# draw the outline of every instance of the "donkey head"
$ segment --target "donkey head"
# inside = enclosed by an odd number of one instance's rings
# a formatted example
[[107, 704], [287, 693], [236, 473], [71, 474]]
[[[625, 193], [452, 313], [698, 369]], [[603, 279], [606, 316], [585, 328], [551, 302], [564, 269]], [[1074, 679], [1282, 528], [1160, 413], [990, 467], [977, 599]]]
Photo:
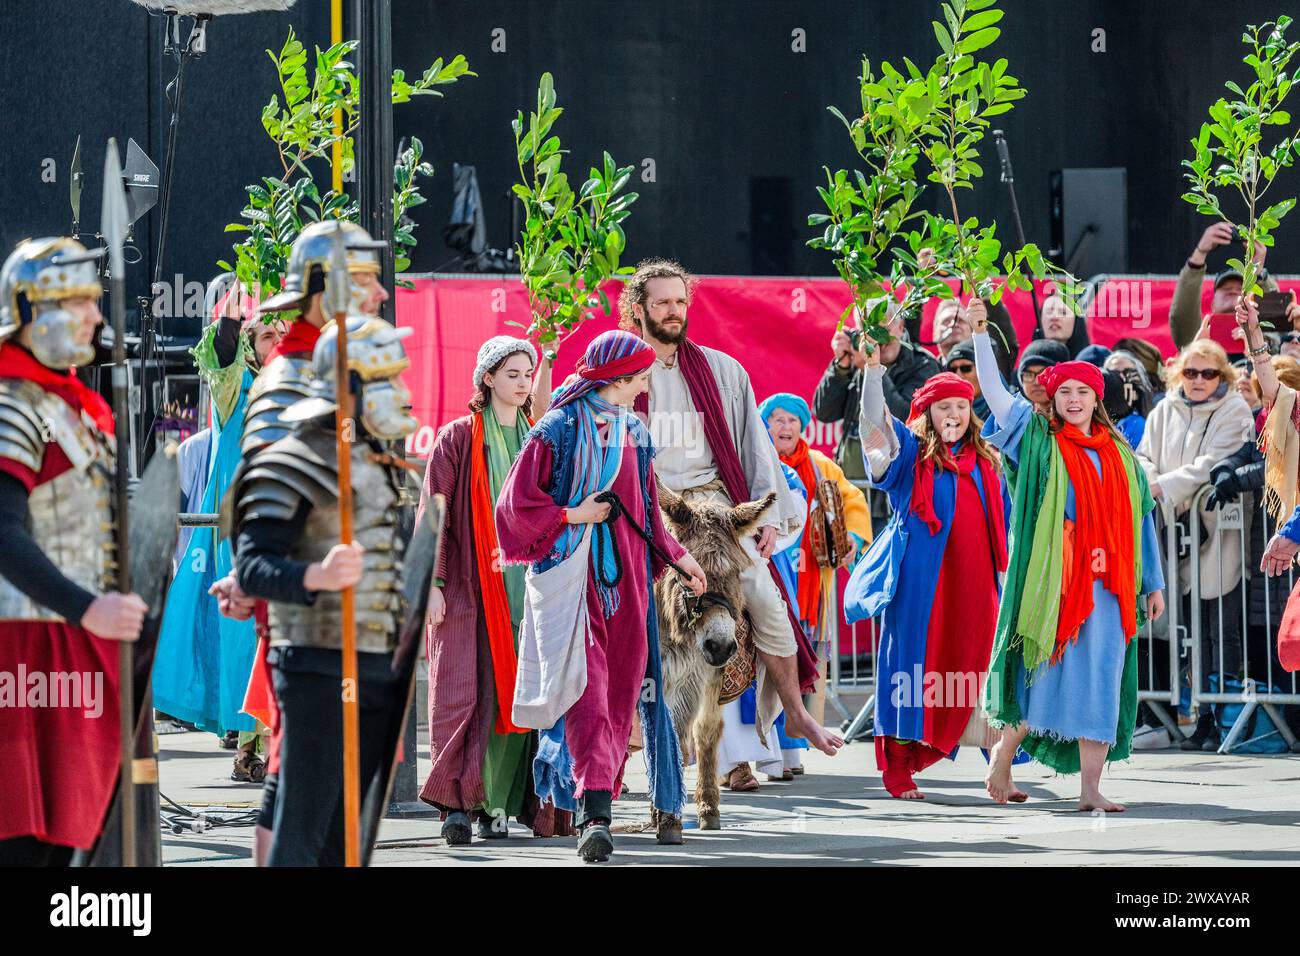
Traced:
[[675, 645], [693, 642], [706, 662], [713, 667], [724, 666], [737, 649], [737, 621], [744, 608], [740, 576], [752, 561], [740, 542], [755, 531], [762, 516], [777, 498], [774, 492], [757, 501], [747, 502], [731, 507], [704, 501], [689, 502], [660, 484], [659, 503], [670, 529], [679, 542], [696, 558], [705, 572], [709, 589], [701, 599], [695, 599], [680, 582], [672, 581], [664, 590], [668, 593], [661, 609], [668, 624], [666, 638]]

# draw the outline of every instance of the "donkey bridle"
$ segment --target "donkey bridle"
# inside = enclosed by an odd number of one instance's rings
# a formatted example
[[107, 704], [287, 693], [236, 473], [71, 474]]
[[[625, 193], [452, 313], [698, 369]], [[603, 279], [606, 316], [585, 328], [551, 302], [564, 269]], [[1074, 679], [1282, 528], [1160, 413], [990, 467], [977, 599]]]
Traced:
[[[654, 542], [652, 535], [632, 520], [617, 493], [607, 490], [597, 495], [595, 500], [610, 505], [610, 511], [604, 522], [611, 525], [621, 516], [657, 557], [680, 576], [680, 581], [692, 627], [708, 607], [721, 607], [735, 620], [739, 620], [737, 611], [731, 600], [720, 591], [710, 590], [696, 596], [689, 592], [684, 582], [692, 577]], [[616, 549], [613, 556], [616, 569], [614, 581], [600, 581], [608, 587], [615, 587], [622, 578], [622, 566]], [[603, 564], [599, 556], [596, 564], [598, 578]], [[597, 548], [604, 548], [598, 535], [596, 539]]]

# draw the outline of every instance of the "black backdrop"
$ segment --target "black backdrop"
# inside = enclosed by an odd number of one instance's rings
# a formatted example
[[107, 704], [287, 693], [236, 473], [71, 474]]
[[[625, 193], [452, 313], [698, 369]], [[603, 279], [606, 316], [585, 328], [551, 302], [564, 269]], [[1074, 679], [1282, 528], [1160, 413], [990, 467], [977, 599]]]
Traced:
[[[415, 271], [434, 270], [451, 258], [441, 239], [449, 210], [452, 161], [476, 164], [485, 198], [491, 244], [510, 244], [507, 191], [516, 174], [509, 123], [516, 109], [530, 107], [541, 71], [551, 70], [565, 114], [557, 128], [579, 177], [605, 147], [624, 165], [653, 160], [655, 182], [634, 181], [641, 198], [628, 222], [629, 257], [672, 254], [698, 272], [828, 274], [828, 259], [803, 245], [823, 165], [849, 165], [854, 158], [843, 128], [824, 106], [854, 110], [859, 56], [928, 62], [934, 51], [930, 0], [691, 2], [393, 0], [394, 64], [414, 74], [438, 55], [466, 54], [478, 76], [393, 111], [397, 135], [419, 135], [437, 172], [423, 187], [430, 201], [419, 209]], [[1240, 27], [1283, 13], [1276, 2], [1085, 0], [1076, 3], [1005, 0], [1004, 35], [990, 52], [1006, 57], [1029, 94], [1003, 121], [1011, 146], [1028, 238], [1048, 245], [1048, 172], [1064, 166], [1123, 166], [1128, 169], [1129, 267], [1136, 272], [1175, 272], [1207, 221], [1181, 200], [1180, 161], [1224, 79], [1246, 80]], [[161, 21], [125, 0], [54, 5], [45, 0], [6, 0], [0, 8], [0, 58], [5, 103], [0, 115], [0, 237], [6, 250], [21, 237], [68, 229], [67, 166], [77, 132], [82, 134], [87, 178], [82, 228], [96, 228], [104, 139], [134, 137], [161, 166], [167, 119], [161, 90], [173, 68], [161, 55]], [[209, 29], [209, 53], [187, 68], [173, 210], [163, 275], [204, 282], [228, 252], [230, 237], [220, 230], [242, 207], [244, 185], [279, 168], [258, 116], [277, 85], [263, 49], [279, 47], [290, 22], [308, 45], [328, 43], [327, 0], [301, 0], [291, 13], [218, 18]], [[985, 147], [986, 180], [967, 201], [969, 212], [1009, 227], [1009, 207], [991, 142]], [[144, 261], [132, 271], [132, 294], [146, 289], [158, 224], [153, 213], [142, 224]], [[1287, 256], [1300, 236], [1300, 220], [1285, 223], [1269, 263], [1275, 271], [1298, 271]], [[1276, 192], [1300, 192], [1300, 173], [1288, 169]], [[1097, 29], [1105, 31], [1106, 53], [1092, 52]], [[54, 160], [55, 183], [42, 182], [46, 159]], [[806, 52], [793, 52], [795, 30], [802, 30]]]

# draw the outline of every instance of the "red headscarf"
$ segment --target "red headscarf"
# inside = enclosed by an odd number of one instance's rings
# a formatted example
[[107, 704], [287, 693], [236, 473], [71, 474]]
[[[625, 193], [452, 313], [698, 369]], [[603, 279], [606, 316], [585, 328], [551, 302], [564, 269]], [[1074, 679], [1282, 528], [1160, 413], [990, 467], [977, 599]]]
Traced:
[[[999, 571], [1006, 570], [1005, 521], [1000, 481], [997, 470], [991, 461], [977, 454], [973, 441], [966, 440], [954, 457], [951, 447], [945, 447], [938, 459], [922, 457], [918, 452], [915, 468], [911, 511], [926, 524], [931, 535], [938, 534], [943, 524], [934, 510], [933, 499], [936, 467], [953, 472], [959, 480], [978, 467], [984, 492], [986, 519], [994, 553], [995, 568]], [[950, 398], [973, 400], [973, 385], [957, 374], [945, 372], [932, 377], [914, 393], [909, 415], [909, 422], [923, 416], [934, 403]]]
[[1047, 367], [1039, 373], [1038, 382], [1045, 388], [1050, 400], [1062, 384], [1069, 380], [1075, 380], [1092, 389], [1100, 402], [1104, 394], [1105, 384], [1103, 375], [1101, 370], [1088, 362], [1073, 360]]
[[943, 372], [932, 377], [920, 388], [915, 392], [911, 404], [908, 419], [909, 423], [923, 415], [930, 406], [937, 402], [950, 398], [961, 398], [972, 402], [974, 398], [974, 390], [972, 384], [962, 377], [952, 372]]

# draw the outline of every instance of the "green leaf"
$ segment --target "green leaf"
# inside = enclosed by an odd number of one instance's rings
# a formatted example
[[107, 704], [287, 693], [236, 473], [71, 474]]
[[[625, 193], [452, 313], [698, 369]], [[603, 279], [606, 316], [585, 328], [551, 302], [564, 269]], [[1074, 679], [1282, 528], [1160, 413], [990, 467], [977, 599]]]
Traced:
[[988, 27], [963, 37], [958, 43], [956, 48], [959, 53], [972, 53], [988, 46], [998, 39], [1000, 35], [1000, 29], [996, 27]]
[[1000, 21], [1004, 15], [1003, 11], [994, 9], [978, 13], [967, 18], [962, 26], [967, 33], [973, 33], [977, 31]]
[[934, 32], [940, 46], [946, 55], [951, 55], [953, 48], [953, 41], [947, 30], [942, 24], [937, 21], [932, 21]]

